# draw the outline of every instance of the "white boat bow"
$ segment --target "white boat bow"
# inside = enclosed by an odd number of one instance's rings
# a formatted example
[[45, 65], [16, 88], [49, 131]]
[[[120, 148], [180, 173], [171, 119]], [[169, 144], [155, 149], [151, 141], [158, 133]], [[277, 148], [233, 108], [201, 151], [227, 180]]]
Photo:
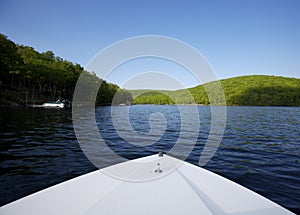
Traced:
[[162, 157], [154, 155], [126, 162], [89, 173], [33, 194], [1, 207], [0, 214], [106, 214], [116, 215], [120, 214], [137, 215], [149, 214], [180, 215], [184, 214], [191, 215], [207, 214], [234, 215], [272, 215], [293, 214], [288, 210], [242, 186], [204, 169], [166, 155]]

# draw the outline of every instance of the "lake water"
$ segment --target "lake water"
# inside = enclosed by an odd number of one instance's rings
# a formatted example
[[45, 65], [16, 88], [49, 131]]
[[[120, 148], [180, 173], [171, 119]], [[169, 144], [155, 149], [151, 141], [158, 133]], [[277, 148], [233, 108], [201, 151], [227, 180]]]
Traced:
[[[222, 141], [213, 158], [203, 167], [234, 181], [258, 193], [295, 212], [300, 214], [300, 107], [227, 107], [227, 123]], [[46, 109], [0, 108], [0, 151], [1, 155], [0, 198], [0, 206], [50, 186], [92, 171], [96, 169], [82, 151], [74, 133], [71, 110]], [[160, 151], [169, 152], [177, 141], [181, 132], [188, 134], [194, 129], [188, 127], [181, 128], [181, 118], [179, 110], [176, 106], [142, 105], [134, 106], [104, 107], [96, 107], [96, 116], [99, 132], [109, 148], [117, 154], [127, 159], [131, 159], [156, 153]], [[191, 152], [186, 161], [197, 165], [210, 130], [211, 114], [210, 107], [196, 107], [200, 116], [200, 129]], [[153, 138], [154, 143], [143, 146], [128, 143], [117, 133], [111, 117], [112, 109], [114, 113], [120, 113], [119, 124], [127, 117], [122, 118], [122, 113], [128, 111], [129, 120], [136, 134], [129, 137], [136, 141], [144, 142], [143, 136]], [[152, 133], [150, 123], [155, 127], [155, 123], [164, 123], [165, 127], [162, 134]], [[103, 167], [116, 163], [117, 161], [103, 154]], [[159, 112], [158, 119], [164, 116], [162, 121], [156, 120], [149, 122], [150, 117]], [[190, 136], [194, 136], [191, 132], [189, 136], [185, 134], [186, 142], [191, 142]], [[182, 108], [189, 112], [190, 105]], [[126, 133], [126, 128], [121, 131]]]

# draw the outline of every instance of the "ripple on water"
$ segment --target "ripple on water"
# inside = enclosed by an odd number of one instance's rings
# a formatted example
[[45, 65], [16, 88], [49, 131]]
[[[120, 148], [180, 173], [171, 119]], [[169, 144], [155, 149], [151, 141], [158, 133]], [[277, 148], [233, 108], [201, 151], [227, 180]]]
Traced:
[[[289, 209], [299, 212], [300, 192], [300, 129], [300, 108], [276, 107], [227, 107], [227, 122], [225, 132], [220, 146], [214, 156], [204, 167], [251, 189]], [[82, 152], [74, 134], [72, 122], [71, 110], [0, 108], [0, 151], [1, 155], [0, 196], [0, 201], [2, 205], [39, 190], [91, 171], [96, 170]], [[181, 122], [178, 108], [174, 106], [137, 105], [128, 107], [116, 107], [121, 113], [125, 113], [129, 107], [129, 115], [131, 125], [139, 135], [146, 135], [150, 130], [149, 119], [152, 113], [159, 112], [163, 114], [167, 124], [163, 135], [153, 144], [145, 147], [141, 147], [125, 142], [116, 131], [112, 121], [110, 107], [100, 107], [96, 109], [96, 118], [99, 131], [111, 151], [103, 149], [101, 158], [105, 167], [119, 161], [112, 160], [111, 152], [130, 159], [158, 153], [157, 151], [169, 152], [179, 138], [181, 131], [186, 139], [181, 144], [182, 152], [193, 149], [186, 161], [197, 164], [210, 130], [210, 107], [198, 107], [200, 118], [200, 130], [197, 140], [193, 141], [189, 136], [194, 128], [187, 126], [180, 130]], [[133, 140], [138, 141], [139, 136], [132, 136]], [[126, 119], [123, 115], [120, 119]], [[152, 133], [152, 139], [156, 134]], [[123, 127], [124, 131], [129, 128]]]

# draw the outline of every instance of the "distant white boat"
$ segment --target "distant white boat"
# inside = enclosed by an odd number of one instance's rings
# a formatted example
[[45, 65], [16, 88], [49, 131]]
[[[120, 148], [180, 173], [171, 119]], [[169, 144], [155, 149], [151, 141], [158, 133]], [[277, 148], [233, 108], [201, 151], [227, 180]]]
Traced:
[[64, 103], [59, 100], [55, 101], [57, 102], [49, 102], [42, 104], [43, 107], [56, 108], [64, 108], [65, 107], [65, 103]]
[[162, 156], [154, 155], [122, 163], [92, 172], [46, 189], [1, 207], [0, 214], [38, 214], [79, 214], [142, 215], [147, 214], [158, 215], [162, 214], [169, 215], [180, 215], [184, 214], [193, 215], [203, 214], [212, 215], [220, 214], [225, 215], [292, 215], [293, 213], [273, 202], [231, 181], [204, 169], [166, 155]]

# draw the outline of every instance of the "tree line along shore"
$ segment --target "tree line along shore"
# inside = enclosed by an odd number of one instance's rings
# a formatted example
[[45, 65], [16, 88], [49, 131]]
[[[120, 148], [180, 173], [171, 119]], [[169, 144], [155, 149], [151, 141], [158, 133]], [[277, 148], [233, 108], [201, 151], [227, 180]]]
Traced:
[[31, 47], [16, 44], [10, 40], [4, 35], [0, 33], [0, 105], [24, 105], [32, 103], [40, 103], [51, 100], [64, 99], [72, 100], [75, 87], [79, 77], [83, 72], [89, 76], [89, 81], [93, 80], [93, 82], [101, 82], [101, 86], [97, 94], [96, 105], [108, 105], [112, 103], [112, 99], [117, 91], [122, 95], [119, 102], [124, 103], [131, 102], [131, 94], [114, 84], [106, 82], [106, 81], [99, 78], [93, 73], [84, 70], [82, 66], [63, 59], [61, 57], [55, 56], [52, 51], [48, 51], [41, 53], [38, 52]]
[[[212, 82], [183, 90], [171, 91], [161, 90], [146, 91], [148, 90], [134, 90], [128, 91], [133, 95], [134, 99], [133, 104], [197, 104], [199, 105], [224, 104], [222, 94], [223, 92], [225, 96], [226, 105], [235, 106], [300, 106], [300, 79], [275, 76], [259, 75], [252, 75], [248, 76], [242, 76], [220, 80], [220, 85], [215, 82]], [[222, 86], [222, 91], [214, 88]], [[209, 92], [210, 98], [207, 92]]]
[[[79, 76], [84, 73], [95, 83], [102, 84], [96, 96], [96, 105], [111, 105], [114, 100], [114, 104], [163, 104], [217, 105], [221, 102], [222, 96], [219, 90], [215, 90], [216, 84], [213, 82], [207, 83], [191, 88], [173, 91], [161, 90], [128, 90], [122, 89], [117, 85], [98, 78], [95, 74], [85, 70], [81, 65], [65, 60], [57, 56], [51, 51], [40, 53], [30, 47], [16, 44], [4, 35], [0, 33], [0, 105], [23, 105], [35, 103], [40, 103], [51, 100], [62, 99], [72, 100], [75, 87]], [[300, 106], [300, 79], [275, 76], [259, 75], [249, 75], [219, 80], [226, 99], [226, 105], [239, 106]], [[113, 97], [118, 93], [117, 100]]]

